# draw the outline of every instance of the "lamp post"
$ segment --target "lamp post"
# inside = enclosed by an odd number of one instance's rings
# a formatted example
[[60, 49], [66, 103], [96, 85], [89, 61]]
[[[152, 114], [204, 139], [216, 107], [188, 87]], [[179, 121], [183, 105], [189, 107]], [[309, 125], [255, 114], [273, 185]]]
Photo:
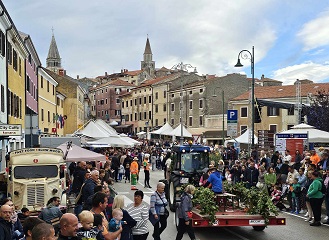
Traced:
[[180, 145], [183, 145], [184, 141], [183, 130], [183, 118], [182, 114], [183, 110], [183, 81], [182, 77], [183, 75], [183, 71], [188, 71], [188, 69], [194, 68], [194, 69], [193, 73], [197, 73], [197, 71], [195, 67], [194, 67], [190, 64], [185, 64], [182, 62], [180, 62], [172, 67], [171, 70], [179, 70], [181, 75], [180, 88], [180, 125], [181, 129], [180, 140]]
[[248, 50], [243, 50], [239, 52], [238, 56], [238, 60], [236, 65], [234, 66], [237, 67], [243, 67], [243, 66], [240, 61], [240, 55], [242, 59], [250, 59], [251, 63], [252, 84], [251, 89], [251, 109], [252, 115], [251, 134], [251, 148], [254, 148], [255, 139], [254, 136], [254, 131], [255, 115], [255, 111], [254, 104], [255, 106], [254, 90], [255, 86], [254, 69], [254, 45], [252, 48], [252, 52], [251, 52]]
[[[224, 99], [224, 90], [222, 90], [222, 144], [223, 146], [225, 141], [224, 132], [225, 127], [224, 129], [225, 122], [224, 119], [224, 110], [225, 106]], [[218, 87], [217, 86], [214, 90], [214, 92], [213, 97], [217, 97], [217, 94], [216, 96], [215, 91]]]

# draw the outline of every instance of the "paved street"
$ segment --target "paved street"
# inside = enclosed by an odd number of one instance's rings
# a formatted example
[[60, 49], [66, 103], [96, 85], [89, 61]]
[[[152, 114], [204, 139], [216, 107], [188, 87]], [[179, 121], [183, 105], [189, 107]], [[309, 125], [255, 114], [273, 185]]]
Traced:
[[[255, 231], [250, 227], [211, 228], [205, 228], [195, 229], [196, 237], [202, 240], [213, 240], [217, 239], [234, 240], [270, 240], [295, 239], [312, 240], [310, 239], [323, 240], [328, 239], [329, 226], [323, 225], [320, 227], [310, 227], [308, 223], [303, 220], [307, 219], [301, 214], [298, 216], [284, 212], [280, 215], [287, 218], [287, 226], [274, 226], [266, 228], [264, 231], [260, 232]], [[137, 187], [145, 193], [144, 201], [149, 204], [150, 196], [154, 190], [159, 179], [163, 179], [163, 171], [150, 171], [151, 179], [150, 183], [153, 189], [144, 188], [143, 181], [145, 180], [143, 170], [140, 175], [140, 179]], [[130, 190], [130, 183], [125, 183], [123, 182], [115, 183], [114, 186], [118, 193], [124, 195], [126, 205], [133, 202], [133, 193], [135, 192]], [[168, 219], [168, 226], [167, 228], [161, 237], [162, 240], [173, 240], [175, 237], [177, 232], [174, 223], [174, 213], [171, 213]], [[152, 240], [153, 226], [149, 224], [150, 233], [148, 239]], [[183, 240], [189, 240], [188, 234], [185, 234]]]

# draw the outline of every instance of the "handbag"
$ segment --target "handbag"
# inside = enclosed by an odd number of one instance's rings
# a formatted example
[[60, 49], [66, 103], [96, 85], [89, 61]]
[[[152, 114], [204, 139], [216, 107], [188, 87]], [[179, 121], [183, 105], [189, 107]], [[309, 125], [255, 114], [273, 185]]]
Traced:
[[85, 184], [84, 182], [81, 187], [78, 195], [75, 200], [75, 204], [77, 204], [80, 199], [82, 195], [82, 191]]
[[264, 186], [264, 184], [260, 182], [257, 182], [256, 187], [259, 188], [263, 188]]
[[164, 207], [164, 214], [163, 214], [165, 218], [168, 218], [169, 216], [169, 212], [166, 207], [166, 205], [161, 197], [158, 193], [157, 191], [157, 193], [159, 197], [163, 203]]
[[156, 219], [150, 209], [149, 210], [149, 220], [153, 226], [161, 219], [159, 217]]

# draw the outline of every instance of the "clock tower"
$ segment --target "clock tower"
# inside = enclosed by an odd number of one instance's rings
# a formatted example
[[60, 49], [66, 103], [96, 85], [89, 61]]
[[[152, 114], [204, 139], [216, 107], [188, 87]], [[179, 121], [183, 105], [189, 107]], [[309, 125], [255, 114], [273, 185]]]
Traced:
[[153, 55], [152, 52], [148, 36], [147, 39], [144, 53], [143, 57], [143, 61], [141, 61], [141, 70], [145, 70], [152, 78], [155, 77], [155, 61], [152, 60]]

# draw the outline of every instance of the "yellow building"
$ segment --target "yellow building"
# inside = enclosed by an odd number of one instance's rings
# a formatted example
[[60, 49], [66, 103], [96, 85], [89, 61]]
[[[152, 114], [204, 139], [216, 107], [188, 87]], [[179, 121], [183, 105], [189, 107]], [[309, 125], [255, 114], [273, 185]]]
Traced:
[[84, 95], [85, 93], [81, 87], [75, 82], [70, 78], [65, 76], [61, 76], [47, 69], [43, 68], [45, 72], [51, 76], [58, 84], [57, 89], [65, 98], [63, 105], [63, 115], [61, 116], [59, 115], [60, 119], [58, 119], [62, 122], [62, 126], [61, 126], [64, 130], [63, 135], [74, 133], [79, 127], [83, 126], [84, 122]]
[[8, 71], [8, 88], [7, 92], [8, 96], [8, 104], [7, 102], [8, 110], [8, 124], [21, 124], [23, 130], [25, 127], [25, 105], [26, 107], [25, 98], [25, 60], [28, 56], [28, 52], [20, 35], [14, 25], [7, 33], [7, 41]]
[[57, 97], [56, 88], [58, 84], [44, 69], [45, 68], [40, 68], [39, 71], [38, 81], [39, 91], [38, 107], [39, 117], [39, 128], [43, 136], [56, 135], [63, 135], [58, 133], [63, 131], [63, 129], [57, 127], [56, 115], [59, 115], [57, 108]]

